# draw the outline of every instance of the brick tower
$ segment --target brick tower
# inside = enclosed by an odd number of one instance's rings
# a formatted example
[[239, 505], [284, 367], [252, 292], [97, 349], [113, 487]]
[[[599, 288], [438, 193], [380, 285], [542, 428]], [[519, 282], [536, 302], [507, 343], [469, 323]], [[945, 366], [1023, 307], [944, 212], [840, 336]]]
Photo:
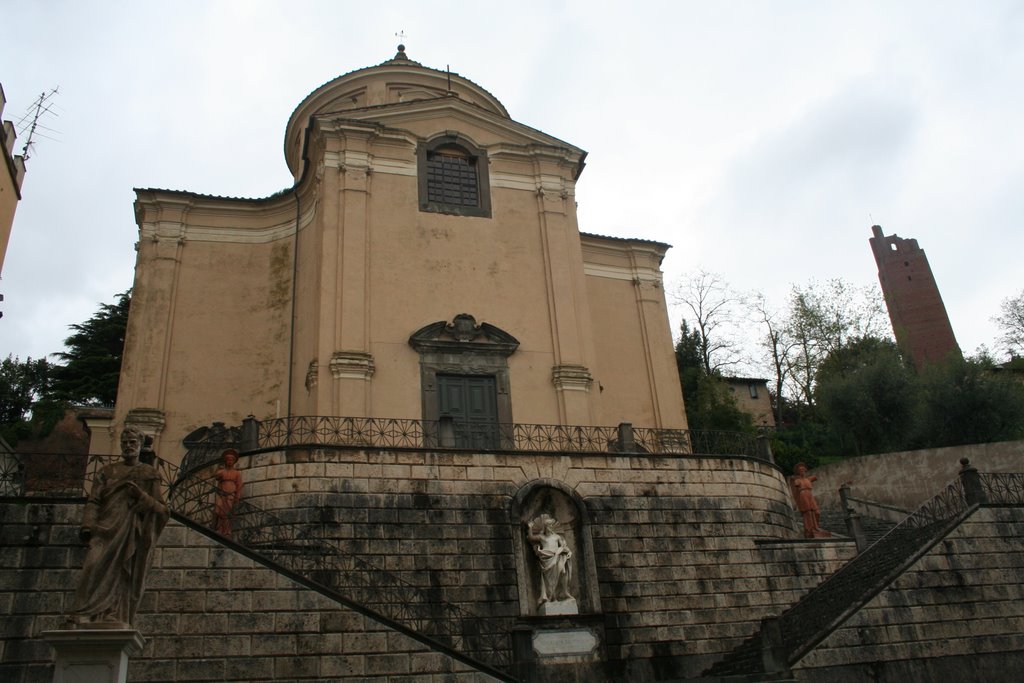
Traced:
[[896, 235], [884, 236], [881, 226], [873, 225], [873, 237], [869, 240], [878, 268], [878, 274], [896, 339], [899, 346], [917, 368], [946, 359], [952, 353], [961, 354], [924, 250], [919, 247], [916, 239], [902, 239]]

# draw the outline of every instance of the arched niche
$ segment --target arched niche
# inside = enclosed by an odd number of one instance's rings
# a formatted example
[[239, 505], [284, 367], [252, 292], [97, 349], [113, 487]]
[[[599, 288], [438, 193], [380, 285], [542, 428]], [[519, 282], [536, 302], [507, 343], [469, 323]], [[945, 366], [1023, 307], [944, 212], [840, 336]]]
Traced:
[[521, 616], [533, 616], [541, 614], [538, 603], [540, 597], [541, 575], [540, 564], [529, 537], [528, 524], [545, 513], [558, 520], [557, 532], [563, 536], [572, 553], [572, 573], [568, 589], [576, 600], [580, 614], [595, 614], [600, 612], [600, 600], [589, 517], [584, 501], [570, 487], [559, 481], [548, 479], [539, 479], [524, 485], [513, 498], [511, 509], [511, 520], [520, 610]]

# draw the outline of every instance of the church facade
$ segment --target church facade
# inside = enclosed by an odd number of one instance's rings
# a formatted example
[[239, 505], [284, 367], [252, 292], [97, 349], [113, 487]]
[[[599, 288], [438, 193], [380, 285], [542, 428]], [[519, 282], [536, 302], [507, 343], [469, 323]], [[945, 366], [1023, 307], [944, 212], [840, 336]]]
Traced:
[[[216, 419], [236, 424], [245, 417], [340, 416], [452, 421], [459, 438], [489, 445], [487, 431], [512, 423], [559, 425], [634, 425], [667, 430], [687, 427], [674, 360], [660, 265], [669, 245], [579, 232], [574, 189], [584, 167], [585, 151], [513, 120], [495, 96], [459, 75], [426, 68], [408, 58], [403, 49], [381, 65], [348, 73], [316, 89], [296, 108], [287, 125], [284, 153], [296, 185], [266, 199], [235, 199], [153, 189], [137, 189], [138, 260], [114, 429], [131, 423], [156, 436], [161, 456], [180, 460], [182, 437]], [[113, 452], [112, 442], [95, 438], [94, 452]]]

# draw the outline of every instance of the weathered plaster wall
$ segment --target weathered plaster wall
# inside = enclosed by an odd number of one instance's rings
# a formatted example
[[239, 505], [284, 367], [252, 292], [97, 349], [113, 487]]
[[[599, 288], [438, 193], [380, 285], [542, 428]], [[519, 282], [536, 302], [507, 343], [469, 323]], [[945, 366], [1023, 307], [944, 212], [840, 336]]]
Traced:
[[965, 456], [980, 472], [1024, 472], [1024, 441], [1002, 442], [852, 457], [817, 468], [811, 473], [819, 478], [814, 487], [814, 493], [821, 506], [838, 507], [838, 487], [845, 482], [851, 482], [851, 496], [911, 510], [930, 499], [956, 478], [961, 467], [959, 460]]
[[980, 508], [801, 661], [797, 669], [797, 680], [838, 682], [870, 680], [888, 682], [935, 680], [1018, 681], [1024, 666], [1024, 508]]

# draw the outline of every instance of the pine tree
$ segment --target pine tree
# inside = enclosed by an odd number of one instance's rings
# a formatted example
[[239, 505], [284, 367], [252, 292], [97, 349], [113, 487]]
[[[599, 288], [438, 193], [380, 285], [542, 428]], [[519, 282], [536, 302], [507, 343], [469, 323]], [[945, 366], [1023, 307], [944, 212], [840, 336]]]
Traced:
[[97, 312], [87, 321], [69, 326], [74, 333], [64, 340], [66, 351], [54, 355], [64, 363], [53, 367], [52, 397], [58, 400], [87, 405], [113, 405], [116, 398], [130, 303], [130, 290], [118, 295], [114, 304], [102, 304]]

